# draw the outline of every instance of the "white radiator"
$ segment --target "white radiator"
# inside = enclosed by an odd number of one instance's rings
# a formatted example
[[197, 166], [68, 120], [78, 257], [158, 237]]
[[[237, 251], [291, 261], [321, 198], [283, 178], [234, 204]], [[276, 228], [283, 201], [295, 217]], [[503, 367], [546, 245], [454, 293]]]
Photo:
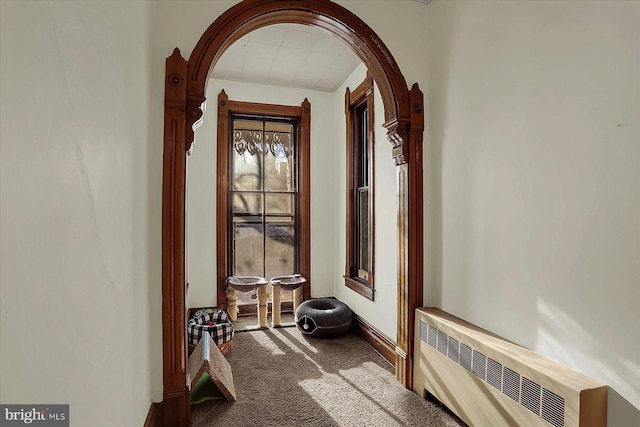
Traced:
[[607, 400], [607, 386], [567, 367], [508, 341], [463, 320], [435, 308], [418, 308], [416, 312], [414, 368], [413, 388], [415, 392], [425, 397], [428, 391], [469, 425], [480, 427], [516, 426], [593, 427], [606, 426]]

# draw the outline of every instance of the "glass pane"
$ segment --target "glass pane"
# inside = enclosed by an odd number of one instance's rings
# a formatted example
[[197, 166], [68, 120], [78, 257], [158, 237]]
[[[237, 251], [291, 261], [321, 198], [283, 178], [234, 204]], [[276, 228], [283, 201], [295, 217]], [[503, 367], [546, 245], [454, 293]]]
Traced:
[[265, 190], [286, 191], [293, 191], [294, 187], [293, 142], [293, 126], [289, 124], [265, 122], [265, 146], [266, 150], [264, 159], [265, 175]]
[[356, 110], [356, 121], [357, 131], [355, 137], [356, 150], [355, 154], [357, 162], [356, 169], [357, 176], [357, 181], [356, 183], [358, 187], [364, 187], [368, 186], [369, 179], [368, 172], [369, 168], [368, 165], [369, 161], [368, 156], [369, 139], [368, 126], [368, 109], [365, 104], [364, 106]]
[[265, 194], [266, 200], [266, 214], [282, 214], [293, 215], [294, 209], [294, 194]]
[[283, 224], [292, 225], [294, 222], [294, 217], [292, 216], [266, 216], [266, 222], [270, 224], [276, 224], [274, 225]]
[[262, 151], [263, 135], [261, 122], [242, 121], [236, 120], [234, 124], [232, 147], [233, 159], [233, 185], [235, 190], [262, 190]]
[[270, 132], [274, 132], [291, 133], [293, 129], [293, 125], [291, 123], [281, 122], [275, 122], [267, 121], [269, 122], [265, 122], [265, 131]]
[[266, 227], [265, 256], [266, 260], [265, 270], [265, 277], [269, 278], [280, 275], [294, 274], [295, 258], [295, 243], [294, 228], [292, 224], [276, 224], [268, 223]]
[[233, 212], [237, 214], [255, 214], [259, 215], [262, 214], [262, 194], [258, 193], [234, 193], [233, 200]]
[[358, 202], [357, 206], [358, 238], [357, 244], [358, 252], [358, 269], [368, 271], [368, 241], [369, 227], [368, 222], [369, 218], [368, 205], [368, 191], [367, 187], [362, 189], [358, 189]]
[[263, 272], [263, 228], [262, 224], [234, 223], [234, 246], [233, 275], [256, 276], [264, 277]]
[[252, 130], [263, 131], [263, 122], [260, 120], [247, 120], [237, 119], [233, 121], [234, 129], [241, 130]]
[[233, 222], [236, 223], [251, 223], [262, 224], [262, 216], [248, 215], [237, 215], [233, 217]]

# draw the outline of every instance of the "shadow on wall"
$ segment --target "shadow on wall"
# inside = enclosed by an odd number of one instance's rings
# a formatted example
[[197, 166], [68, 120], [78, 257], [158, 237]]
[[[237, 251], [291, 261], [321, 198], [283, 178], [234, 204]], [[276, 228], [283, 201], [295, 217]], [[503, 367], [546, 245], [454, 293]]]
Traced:
[[635, 407], [616, 391], [612, 388], [608, 386], [608, 400], [607, 404], [608, 418], [607, 422], [609, 426], [621, 426], [640, 425], [640, 409]]
[[[620, 336], [611, 336], [615, 343], [614, 349], [609, 345], [602, 345], [603, 338], [612, 335], [607, 329], [613, 323], [601, 321], [604, 317], [592, 309], [588, 314], [576, 312], [571, 315], [557, 306], [538, 297], [538, 331], [533, 348], [549, 357], [604, 383], [611, 382], [628, 386], [626, 391], [613, 384], [627, 396], [640, 395], [639, 385], [637, 380], [640, 367], [633, 361], [634, 348], [625, 348], [621, 342], [627, 341], [633, 346], [633, 336], [628, 339]], [[640, 410], [608, 384], [608, 425], [614, 427], [624, 427], [632, 425], [640, 425]], [[587, 307], [594, 307], [591, 302]]]

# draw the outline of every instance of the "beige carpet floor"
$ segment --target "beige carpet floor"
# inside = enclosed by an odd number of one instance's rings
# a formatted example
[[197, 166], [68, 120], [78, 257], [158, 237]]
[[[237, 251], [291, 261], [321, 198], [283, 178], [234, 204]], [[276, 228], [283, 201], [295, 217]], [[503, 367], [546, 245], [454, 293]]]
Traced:
[[214, 400], [192, 406], [192, 426], [424, 426], [459, 426], [464, 424], [437, 405], [424, 399], [401, 386], [395, 379], [393, 368], [362, 339], [352, 334], [333, 339], [316, 339], [306, 337], [294, 327], [242, 331], [235, 334], [233, 348], [228, 360], [232, 367], [237, 401]]
[[[252, 330], [259, 330], [260, 328], [258, 324], [257, 316], [242, 316], [233, 322], [234, 330], [237, 332]], [[294, 315], [291, 313], [283, 313], [281, 316], [281, 321], [280, 325], [283, 327], [295, 326], [294, 319]], [[267, 325], [272, 325], [272, 319], [270, 313], [267, 320]]]

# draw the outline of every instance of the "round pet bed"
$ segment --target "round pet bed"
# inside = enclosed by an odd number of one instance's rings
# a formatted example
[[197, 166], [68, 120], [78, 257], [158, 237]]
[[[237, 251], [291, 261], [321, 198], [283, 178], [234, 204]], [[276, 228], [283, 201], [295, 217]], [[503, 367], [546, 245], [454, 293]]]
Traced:
[[188, 341], [189, 346], [195, 348], [202, 337], [205, 331], [209, 333], [215, 343], [222, 353], [226, 355], [231, 351], [232, 341], [234, 330], [229, 315], [223, 310], [213, 308], [211, 309], [203, 309], [196, 312], [193, 317], [189, 320], [187, 325]]
[[295, 323], [299, 330], [304, 334], [312, 337], [321, 338], [327, 338], [336, 337], [349, 331], [351, 326], [352, 318], [352, 313], [349, 307], [342, 302], [331, 298], [321, 298], [306, 301], [299, 305], [295, 314]]

